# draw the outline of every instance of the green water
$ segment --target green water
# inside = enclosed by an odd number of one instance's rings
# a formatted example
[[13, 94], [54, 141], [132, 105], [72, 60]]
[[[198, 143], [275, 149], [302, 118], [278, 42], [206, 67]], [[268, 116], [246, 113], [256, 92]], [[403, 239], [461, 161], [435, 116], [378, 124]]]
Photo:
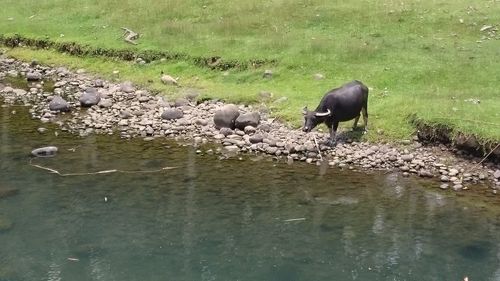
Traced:
[[[299, 163], [291, 165], [265, 157], [245, 156], [242, 161], [236, 159], [220, 160], [218, 155], [198, 155], [195, 148], [182, 146], [166, 140], [158, 140], [150, 142], [121, 140], [112, 136], [93, 136], [79, 138], [61, 133], [56, 137], [50, 125], [46, 134], [40, 134], [35, 130], [43, 124], [28, 119], [26, 109], [18, 107], [0, 108], [0, 190], [17, 189], [18, 193], [0, 199], [0, 221], [5, 225], [0, 232], [0, 280], [324, 280], [462, 280], [465, 275], [472, 281], [500, 280], [500, 212], [497, 201], [485, 197], [459, 196], [430, 187], [431, 183], [402, 178], [396, 174], [350, 172]], [[55, 144], [60, 150], [55, 158], [35, 159], [33, 163], [55, 169], [63, 173], [88, 172], [114, 169], [150, 171], [168, 166], [177, 168], [154, 173], [111, 173], [95, 175], [62, 177], [29, 165], [31, 148]]]

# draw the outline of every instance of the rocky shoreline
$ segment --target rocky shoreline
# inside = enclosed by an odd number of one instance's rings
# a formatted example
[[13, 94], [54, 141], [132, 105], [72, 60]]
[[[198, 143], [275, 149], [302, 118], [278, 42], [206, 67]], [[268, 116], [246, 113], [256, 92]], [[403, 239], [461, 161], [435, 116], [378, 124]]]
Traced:
[[[91, 134], [118, 134], [123, 138], [141, 137], [146, 141], [161, 137], [183, 138], [196, 145], [212, 142], [220, 144], [218, 152], [224, 154], [251, 153], [261, 153], [284, 159], [289, 163], [300, 161], [318, 165], [325, 163], [333, 167], [364, 170], [398, 170], [405, 176], [413, 175], [436, 179], [436, 186], [442, 189], [465, 190], [474, 184], [482, 182], [488, 184], [495, 195], [500, 188], [500, 167], [492, 163], [480, 163], [481, 158], [467, 155], [458, 158], [444, 145], [424, 146], [416, 138], [402, 141], [401, 145], [380, 144], [352, 141], [342, 134], [336, 147], [332, 148], [322, 144], [328, 135], [320, 132], [306, 134], [299, 130], [292, 129], [268, 116], [267, 111], [262, 107], [228, 105], [218, 101], [200, 101], [196, 90], [188, 91], [184, 97], [172, 100], [136, 87], [130, 82], [117, 83], [96, 78], [80, 70], [72, 72], [63, 67], [51, 67], [39, 65], [36, 61], [26, 63], [2, 56], [0, 60], [0, 93], [5, 105], [22, 104], [29, 106], [31, 115], [43, 123], [52, 122], [57, 124], [61, 130], [84, 136]], [[26, 80], [28, 87], [24, 89], [8, 83], [9, 79]], [[41, 127], [38, 132], [43, 133], [45, 129]], [[163, 77], [166, 84], [170, 79]], [[53, 82], [53, 88], [46, 85]]]

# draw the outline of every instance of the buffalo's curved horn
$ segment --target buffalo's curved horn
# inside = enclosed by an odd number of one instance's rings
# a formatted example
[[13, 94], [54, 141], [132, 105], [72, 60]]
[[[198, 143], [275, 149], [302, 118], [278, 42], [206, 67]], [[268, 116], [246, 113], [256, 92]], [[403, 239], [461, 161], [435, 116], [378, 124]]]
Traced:
[[302, 114], [305, 115], [306, 115], [308, 110], [307, 107], [308, 106], [305, 106], [302, 111]]
[[330, 109], [327, 109], [327, 112], [317, 112], [314, 114], [318, 117], [324, 117], [329, 116], [331, 112]]

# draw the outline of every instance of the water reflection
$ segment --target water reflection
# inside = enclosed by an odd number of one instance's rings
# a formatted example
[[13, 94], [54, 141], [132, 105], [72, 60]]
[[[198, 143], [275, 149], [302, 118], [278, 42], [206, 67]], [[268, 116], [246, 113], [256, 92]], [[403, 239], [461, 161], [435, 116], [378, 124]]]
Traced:
[[[91, 136], [82, 140], [61, 134], [57, 139], [53, 134], [38, 135], [35, 123], [19, 114], [13, 116], [3, 107], [1, 111], [0, 186], [18, 189], [18, 195], [0, 199], [0, 213], [13, 222], [11, 229], [0, 232], [0, 280], [462, 280], [466, 274], [472, 280], [500, 280], [500, 211], [490, 204], [486, 210], [475, 206], [475, 202], [459, 201], [451, 194], [423, 187], [422, 183], [393, 174], [366, 174], [298, 164], [293, 166], [264, 159], [259, 161], [217, 160], [215, 156], [195, 154], [195, 150], [161, 140], [144, 143], [140, 141], [122, 141], [109, 137]], [[78, 177], [60, 177], [26, 165], [31, 148], [49, 143], [61, 147], [59, 156], [49, 159], [36, 159], [37, 163], [67, 172], [80, 172], [110, 169], [145, 170], [177, 165], [177, 169], [155, 174], [112, 174]]]

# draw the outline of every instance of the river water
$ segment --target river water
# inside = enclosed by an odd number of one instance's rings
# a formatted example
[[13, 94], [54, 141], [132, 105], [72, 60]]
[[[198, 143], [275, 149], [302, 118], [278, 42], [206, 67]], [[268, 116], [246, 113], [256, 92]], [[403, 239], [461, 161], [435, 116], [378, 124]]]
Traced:
[[[29, 119], [27, 109], [22, 107], [1, 107], [0, 113], [0, 194], [4, 194], [0, 201], [0, 280], [287, 280], [449, 280], [462, 281], [466, 275], [470, 281], [500, 281], [500, 210], [498, 202], [483, 196], [459, 196], [453, 192], [436, 189], [436, 183], [404, 178], [392, 173], [363, 173], [297, 163], [291, 165], [266, 157], [244, 155], [242, 161], [237, 158], [221, 159], [219, 155], [197, 154], [195, 148], [160, 139], [148, 142], [140, 140], [121, 140], [114, 136], [91, 136], [80, 138], [60, 132], [55, 136], [56, 127], [43, 124], [49, 130], [44, 134], [37, 133], [40, 122]], [[29, 153], [33, 148], [54, 144], [60, 148], [56, 157], [31, 159]], [[64, 177], [31, 165], [56, 169], [61, 173], [87, 173], [110, 170], [115, 172]]]

